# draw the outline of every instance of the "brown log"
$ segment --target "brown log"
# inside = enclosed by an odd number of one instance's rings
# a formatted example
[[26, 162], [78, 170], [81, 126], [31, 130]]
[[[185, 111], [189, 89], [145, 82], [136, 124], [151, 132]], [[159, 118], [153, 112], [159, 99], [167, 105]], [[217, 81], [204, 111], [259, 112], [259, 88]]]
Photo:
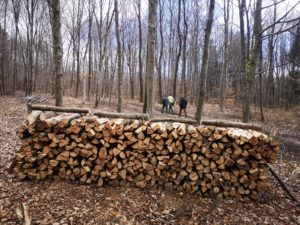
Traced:
[[148, 121], [151, 123], [163, 122], [180, 123], [188, 124], [193, 125], [199, 125], [199, 123], [195, 120], [191, 119], [177, 118], [152, 118]]
[[257, 124], [243, 123], [235, 122], [231, 121], [213, 120], [201, 120], [201, 125], [213, 126], [226, 127], [231, 127], [245, 129], [250, 129], [260, 131], [264, 128], [262, 126]]
[[91, 110], [87, 108], [83, 108], [67, 107], [59, 107], [55, 106], [41, 105], [35, 104], [37, 105], [30, 105], [31, 110], [50, 111], [57, 112], [74, 113], [86, 113], [86, 114], [91, 112]]
[[93, 114], [96, 116], [106, 118], [115, 118], [132, 119], [147, 120], [149, 119], [149, 115], [148, 114], [136, 113], [117, 113], [109, 112], [99, 111], [95, 111]]

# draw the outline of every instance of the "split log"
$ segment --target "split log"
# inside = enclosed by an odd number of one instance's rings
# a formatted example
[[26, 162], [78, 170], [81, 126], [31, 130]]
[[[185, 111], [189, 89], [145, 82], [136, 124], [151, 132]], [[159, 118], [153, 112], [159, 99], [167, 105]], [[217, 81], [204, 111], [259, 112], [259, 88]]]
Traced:
[[101, 187], [105, 184], [142, 187], [159, 185], [167, 188], [194, 193], [198, 191], [205, 195], [210, 195], [218, 198], [235, 197], [247, 197], [256, 199], [260, 191], [268, 186], [268, 178], [266, 174], [266, 163], [274, 162], [279, 146], [279, 142], [258, 131], [200, 125], [194, 126], [187, 123], [172, 122], [163, 122], [146, 121], [135, 119], [116, 119], [100, 118], [96, 116], [86, 116], [80, 117], [80, 114], [61, 114], [41, 121], [47, 124], [36, 129], [40, 122], [38, 119], [29, 126], [24, 124], [16, 131], [22, 142], [21, 150], [16, 154], [11, 168], [17, 180], [30, 179], [42, 180], [49, 177], [55, 179], [65, 179], [87, 184], [96, 183]]
[[33, 124], [38, 118], [42, 112], [43, 111], [34, 111], [30, 113], [27, 118], [28, 124], [29, 126]]

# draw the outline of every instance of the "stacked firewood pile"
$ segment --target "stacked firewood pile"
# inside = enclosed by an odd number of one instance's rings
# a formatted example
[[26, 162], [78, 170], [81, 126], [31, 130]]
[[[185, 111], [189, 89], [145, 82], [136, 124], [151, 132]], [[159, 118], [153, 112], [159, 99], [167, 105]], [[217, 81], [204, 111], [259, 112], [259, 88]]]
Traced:
[[193, 193], [200, 193], [205, 196], [228, 197], [249, 197], [256, 199], [260, 191], [269, 186], [266, 163], [273, 163], [279, 150], [279, 143], [266, 135], [257, 131], [209, 126], [196, 126], [173, 122], [156, 122], [126, 119], [114, 119], [100, 118], [96, 116], [82, 116], [78, 114], [63, 114], [57, 115], [41, 113], [40, 111], [33, 111], [26, 122], [16, 130], [18, 136], [22, 141], [21, 149], [16, 155], [11, 168], [19, 181], [26, 178], [40, 180], [47, 178], [74, 180], [84, 184], [97, 183], [99, 187], [104, 184], [128, 186], [136, 186], [142, 188], [149, 186], [160, 186], [171, 189]]

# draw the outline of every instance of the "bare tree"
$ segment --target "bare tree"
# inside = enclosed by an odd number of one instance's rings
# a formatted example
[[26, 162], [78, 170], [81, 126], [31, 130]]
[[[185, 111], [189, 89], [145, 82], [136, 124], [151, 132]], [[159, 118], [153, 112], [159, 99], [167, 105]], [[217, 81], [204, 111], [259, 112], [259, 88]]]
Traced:
[[188, 27], [188, 23], [186, 13], [186, 1], [183, 0], [183, 13], [184, 27], [182, 36], [183, 40], [182, 58], [182, 89], [183, 95], [186, 99], [187, 95], [186, 78], [186, 72], [187, 54], [187, 45]]
[[247, 64], [247, 69], [246, 74], [247, 74], [245, 90], [245, 96], [243, 104], [243, 122], [248, 122], [250, 119], [250, 101], [253, 82], [257, 65], [257, 61], [259, 54], [259, 49], [262, 36], [261, 33], [262, 28], [261, 27], [261, 6], [262, 2], [261, 0], [257, 0], [254, 15], [254, 26], [253, 24], [254, 36], [255, 40], [254, 41], [254, 45], [250, 52], [249, 58]]
[[146, 109], [147, 113], [151, 116], [153, 115], [154, 111], [153, 106], [154, 108], [153, 87], [153, 82], [155, 62], [155, 47], [156, 27], [156, 20], [157, 12], [156, 14], [157, 6], [157, 0], [149, 0], [149, 6], [148, 23], [148, 27], [147, 48], [147, 62], [146, 67], [147, 75], [146, 73], [147, 87], [147, 105]]
[[143, 70], [142, 53], [142, 48], [143, 46], [142, 41], [143, 43], [142, 36], [142, 30], [141, 13], [141, 0], [137, 0], [136, 2], [137, 6], [137, 12], [139, 32], [139, 67], [139, 73], [138, 71], [139, 76], [140, 94], [140, 102], [143, 102], [143, 97], [144, 93], [143, 76], [142, 77]]
[[[269, 101], [267, 101], [267, 105], [273, 105], [274, 103], [275, 90], [274, 83], [274, 78], [273, 80], [274, 72], [274, 56], [275, 40], [276, 40], [274, 37], [275, 30], [275, 26], [272, 26], [270, 29], [268, 39], [268, 63], [269, 67], [268, 74], [268, 80], [266, 90], [267, 97], [265, 98]], [[273, 20], [272, 23], [275, 23], [276, 21], [276, 15], [277, 7], [276, 0], [274, 2]], [[263, 97], [262, 95], [261, 98]]]
[[56, 103], [55, 101], [56, 106], [63, 106], [63, 83], [62, 64], [63, 52], [62, 47], [61, 26], [61, 11], [60, 0], [48, 0], [48, 3], [51, 8], [52, 16], [52, 25], [53, 47], [54, 60], [55, 68], [55, 77], [56, 75], [55, 84], [55, 97]]
[[220, 109], [223, 113], [224, 109], [224, 105], [225, 97], [226, 91], [225, 93], [227, 75], [228, 69], [228, 32], [229, 14], [229, 0], [224, 0], [224, 29], [225, 27], [224, 36], [224, 46], [223, 59], [223, 63], [221, 77], [221, 81], [220, 104]]
[[[0, 88], [0, 95], [4, 95], [5, 93], [4, 83], [5, 77], [5, 66], [6, 66], [4, 54], [2, 52], [1, 59], [2, 59], [1, 66], [1, 71]], [[5, 0], [4, 3], [4, 24], [2, 34], [2, 50], [3, 52], [6, 48], [5, 44], [6, 42], [6, 32], [7, 12], [7, 8], [8, 0]]]
[[82, 4], [82, 1], [78, 1], [77, 8], [76, 20], [75, 35], [77, 41], [76, 48], [76, 86], [75, 94], [76, 98], [78, 97], [79, 93], [80, 75], [80, 55], [81, 37], [81, 26], [83, 14]]
[[178, 0], [178, 12], [177, 29], [177, 34], [179, 43], [178, 46], [178, 50], [175, 65], [174, 75], [173, 88], [173, 96], [176, 100], [176, 94], [177, 84], [178, 74], [179, 62], [181, 54], [182, 42], [182, 36], [180, 27], [181, 15], [181, 0]]
[[119, 20], [118, 5], [118, 1], [116, 0], [114, 0], [114, 4], [115, 20], [116, 37], [117, 41], [117, 49], [118, 67], [117, 65], [118, 71], [118, 100], [117, 111], [120, 112], [121, 112], [122, 108], [122, 81], [123, 77], [122, 76], [122, 59], [121, 48], [121, 44], [119, 30]]
[[259, 75], [259, 104], [261, 120], [264, 121], [263, 102], [263, 98], [262, 95], [263, 97], [262, 90], [262, 84], [263, 68], [263, 58], [262, 43], [260, 43], [259, 56], [259, 71], [258, 69]]
[[[96, 91], [95, 108], [97, 108], [100, 100], [101, 90], [100, 85], [102, 69], [103, 69], [103, 62], [107, 57], [108, 40], [109, 36], [109, 31], [111, 27], [113, 21], [114, 13], [109, 10], [108, 11], [104, 19], [104, 21], [102, 21], [103, 15], [103, 1], [101, 0], [100, 3], [100, 18], [99, 20], [97, 16], [95, 16], [97, 25], [99, 44], [99, 61], [97, 81], [96, 87]], [[111, 5], [111, 1], [109, 1], [109, 9]], [[103, 79], [104, 83], [106, 78]], [[105, 29], [103, 33], [103, 31], [104, 27]], [[103, 84], [102, 87], [104, 86]]]
[[[240, 47], [241, 55], [241, 65], [242, 83], [243, 83], [242, 86], [245, 87], [246, 82], [246, 59], [247, 61], [246, 53], [246, 49], [244, 25], [244, 16], [245, 4], [245, 0], [239, 0], [239, 8], [240, 26], [240, 35], [241, 49]], [[243, 97], [244, 99], [244, 96]]]
[[15, 46], [14, 53], [14, 65], [15, 63], [13, 74], [13, 94], [15, 94], [16, 88], [17, 68], [16, 63], [17, 65], [17, 48], [18, 42], [19, 28], [18, 24], [19, 26], [20, 8], [20, 1], [22, 0], [12, 0], [13, 8], [14, 19], [15, 25], [15, 35], [14, 46]]
[[164, 48], [164, 43], [163, 26], [163, 16], [164, 18], [163, 10], [164, 2], [163, 0], [159, 0], [159, 24], [160, 42], [160, 48], [158, 64], [157, 72], [158, 74], [158, 91], [159, 101], [162, 101], [163, 94], [162, 93], [162, 64]]
[[209, 6], [209, 10], [205, 29], [204, 49], [203, 50], [202, 63], [201, 70], [200, 83], [198, 93], [198, 97], [197, 101], [195, 119], [198, 121], [202, 120], [201, 119], [203, 108], [205, 96], [205, 86], [207, 74], [207, 70], [209, 53], [209, 49], [210, 37], [212, 26], [213, 21], [215, 4], [215, 0], [210, 0]]
[[88, 71], [87, 94], [87, 99], [89, 102], [90, 98], [92, 82], [92, 74], [93, 76], [92, 67], [92, 32], [93, 14], [94, 5], [91, 1], [93, 0], [88, 0], [88, 19], [89, 23], [88, 36]]

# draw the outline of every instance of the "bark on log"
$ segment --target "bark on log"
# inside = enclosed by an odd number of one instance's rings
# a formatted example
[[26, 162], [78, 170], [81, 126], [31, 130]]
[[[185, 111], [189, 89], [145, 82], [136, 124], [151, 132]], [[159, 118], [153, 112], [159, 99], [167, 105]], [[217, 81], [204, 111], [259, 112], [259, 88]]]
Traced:
[[266, 164], [268, 167], [270, 171], [275, 178], [279, 183], [280, 185], [283, 189], [293, 201], [298, 202], [298, 201], [294, 195], [293, 195], [285, 184], [282, 180], [273, 169], [270, 165]]
[[199, 125], [199, 123], [195, 120], [191, 119], [187, 119], [181, 118], [183, 119], [177, 118], [152, 118], [149, 120], [152, 124], [152, 122], [175, 122], [188, 124], [193, 125]]
[[115, 118], [132, 119], [136, 119], [147, 120], [149, 119], [149, 115], [148, 114], [136, 113], [131, 114], [127, 113], [116, 113], [100, 111], [95, 111], [94, 114], [95, 115], [99, 117], [110, 118]]
[[227, 121], [215, 120], [201, 120], [201, 125], [207, 125], [225, 127], [231, 127], [245, 129], [250, 129], [260, 131], [264, 128], [262, 126], [257, 124], [243, 123]]
[[46, 105], [30, 105], [31, 110], [49, 111], [59, 112], [78, 113], [90, 113], [91, 111], [91, 110], [87, 108], [83, 108], [65, 107], [48, 106]]

